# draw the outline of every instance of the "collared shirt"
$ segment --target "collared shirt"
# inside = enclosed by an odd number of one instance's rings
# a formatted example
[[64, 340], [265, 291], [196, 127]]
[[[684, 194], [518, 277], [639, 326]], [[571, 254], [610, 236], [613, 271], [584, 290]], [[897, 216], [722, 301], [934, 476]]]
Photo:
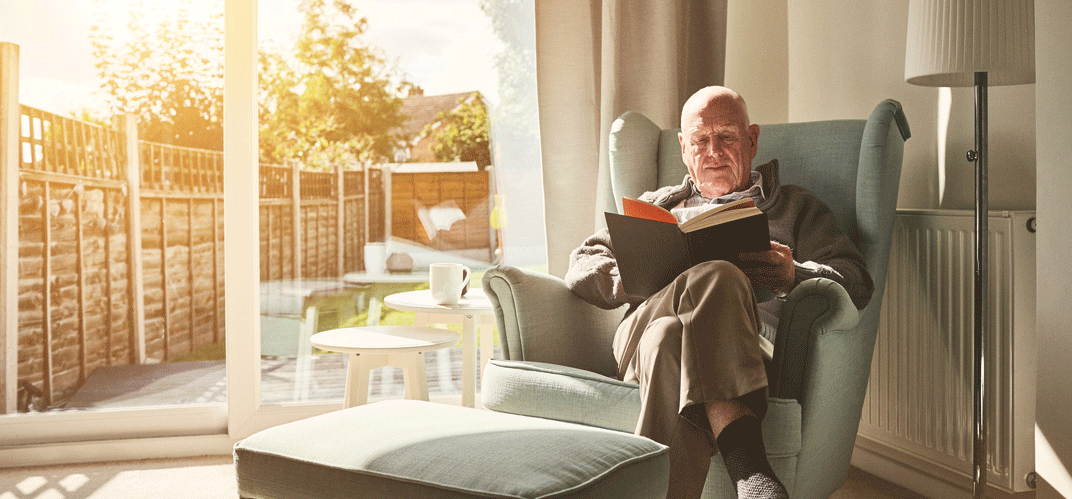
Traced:
[[[762, 174], [757, 171], [752, 171], [750, 179], [753, 184], [745, 190], [731, 193], [711, 199], [704, 198], [692, 181], [692, 195], [686, 198], [670, 210], [680, 224], [698, 214], [730, 202], [749, 197], [758, 205], [766, 198], [762, 186]], [[760, 341], [761, 348], [766, 356], [770, 358], [773, 352], [773, 343], [777, 333], [777, 328], [783, 299], [773, 298], [758, 304], [761, 325], [760, 334], [766, 341]]]
[[705, 211], [750, 196], [758, 206], [766, 197], [762, 187], [762, 174], [757, 171], [751, 171], [750, 179], [752, 184], [749, 188], [742, 191], [730, 193], [711, 199], [704, 197], [697, 188], [694, 182], [690, 182], [692, 189], [692, 195], [686, 198], [670, 210], [677, 220], [681, 223]]

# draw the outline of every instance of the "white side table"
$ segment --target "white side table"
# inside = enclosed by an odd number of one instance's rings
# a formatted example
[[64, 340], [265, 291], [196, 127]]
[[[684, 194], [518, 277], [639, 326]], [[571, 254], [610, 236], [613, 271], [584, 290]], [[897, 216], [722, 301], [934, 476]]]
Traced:
[[312, 345], [325, 350], [349, 354], [344, 404], [347, 408], [367, 403], [371, 370], [387, 366], [399, 367], [403, 369], [406, 399], [428, 400], [427, 378], [424, 361], [424, 352], [451, 347], [459, 341], [459, 335], [453, 331], [426, 327], [396, 326], [367, 326], [335, 329], [314, 334], [311, 338]]
[[[334, 279], [290, 279], [261, 282], [260, 288], [261, 318], [261, 355], [296, 357], [295, 383], [293, 401], [308, 400], [311, 388], [312, 350], [310, 339], [311, 335], [321, 329], [337, 327], [358, 314], [355, 306], [356, 289]], [[322, 316], [328, 318], [328, 324], [319, 323]]]
[[367, 326], [378, 326], [382, 299], [386, 296], [400, 289], [412, 289], [411, 284], [427, 283], [429, 279], [429, 273], [425, 271], [415, 271], [413, 272], [391, 273], [387, 272], [379, 273], [354, 272], [345, 274], [342, 278], [343, 282], [350, 285], [369, 289]]
[[462, 405], [466, 407], [475, 407], [475, 401], [477, 338], [477, 327], [479, 318], [481, 373], [493, 353], [493, 326], [495, 325], [492, 305], [482, 289], [470, 288], [466, 294], [457, 304], [448, 306], [435, 304], [429, 290], [410, 291], [390, 295], [384, 298], [384, 303], [391, 308], [416, 313], [415, 326], [426, 326], [430, 324], [461, 323], [463, 327], [462, 337], [463, 359], [463, 367], [462, 382], [463, 386]]

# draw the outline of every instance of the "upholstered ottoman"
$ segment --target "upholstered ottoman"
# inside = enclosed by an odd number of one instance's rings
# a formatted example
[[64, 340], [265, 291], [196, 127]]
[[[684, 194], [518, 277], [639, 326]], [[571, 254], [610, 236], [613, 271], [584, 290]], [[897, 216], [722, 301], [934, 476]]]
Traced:
[[390, 400], [333, 412], [264, 430], [237, 443], [234, 450], [239, 496], [249, 499], [358, 498], [623, 498], [662, 498], [665, 492], [669, 466], [666, 446], [626, 433], [561, 422], [413, 400]]

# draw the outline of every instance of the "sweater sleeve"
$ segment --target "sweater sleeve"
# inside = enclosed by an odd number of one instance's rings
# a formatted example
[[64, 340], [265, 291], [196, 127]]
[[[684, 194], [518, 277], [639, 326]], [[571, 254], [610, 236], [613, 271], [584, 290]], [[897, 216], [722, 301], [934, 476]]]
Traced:
[[810, 278], [819, 277], [827, 278], [839, 283], [847, 291], [856, 307], [860, 310], [867, 305], [873, 292], [873, 282], [866, 268], [866, 264], [853, 243], [837, 224], [832, 211], [814, 195], [802, 189], [803, 195], [799, 196], [802, 201], [799, 205], [799, 214], [794, 228], [796, 244], [793, 248], [797, 283]]
[[613, 309], [625, 304], [642, 302], [643, 298], [629, 296], [625, 293], [614, 254], [609, 232], [604, 228], [587, 238], [582, 245], [571, 252], [568, 269], [565, 278], [568, 287], [576, 294], [588, 302], [605, 309]]

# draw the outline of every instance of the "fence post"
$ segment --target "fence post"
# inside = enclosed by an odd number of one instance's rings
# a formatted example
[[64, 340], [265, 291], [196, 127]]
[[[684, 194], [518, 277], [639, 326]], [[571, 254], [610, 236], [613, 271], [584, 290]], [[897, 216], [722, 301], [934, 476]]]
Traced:
[[389, 242], [393, 232], [392, 227], [393, 219], [392, 215], [393, 211], [393, 192], [392, 177], [395, 164], [385, 164], [381, 166], [381, 177], [384, 193], [383, 197], [384, 203], [384, 235], [383, 233], [384, 242]]
[[17, 412], [18, 368], [18, 356], [17, 352], [19, 331], [18, 324], [19, 307], [18, 300], [19, 187], [20, 109], [18, 91], [19, 46], [9, 42], [0, 42], [0, 152], [0, 243], [0, 285], [3, 291], [0, 300], [0, 383], [0, 415]]
[[302, 278], [302, 257], [301, 210], [300, 171], [300, 164], [296, 161], [290, 161], [291, 171], [292, 230], [293, 260], [293, 271], [292, 278], [296, 280]]
[[[370, 189], [371, 164], [367, 162], [362, 164], [363, 174], [363, 229], [362, 238], [359, 240], [358, 253], [357, 257], [359, 262], [363, 262], [364, 248], [362, 246], [370, 241], [370, 198], [371, 200]], [[367, 270], [362, 263], [362, 269]]]
[[345, 186], [344, 169], [342, 164], [336, 165], [337, 184], [336, 242], [337, 262], [337, 274], [340, 278], [345, 272], [345, 260], [344, 256], [345, 248], [345, 242], [344, 231], [346, 227], [345, 220]]
[[125, 168], [128, 211], [127, 224], [128, 267], [130, 298], [130, 321], [133, 331], [132, 351], [133, 361], [137, 364], [144, 364], [146, 360], [146, 342], [144, 292], [144, 271], [142, 245], [141, 199], [140, 190], [141, 185], [140, 152], [136, 116], [131, 113], [113, 117], [113, 123], [123, 136], [126, 161]]

